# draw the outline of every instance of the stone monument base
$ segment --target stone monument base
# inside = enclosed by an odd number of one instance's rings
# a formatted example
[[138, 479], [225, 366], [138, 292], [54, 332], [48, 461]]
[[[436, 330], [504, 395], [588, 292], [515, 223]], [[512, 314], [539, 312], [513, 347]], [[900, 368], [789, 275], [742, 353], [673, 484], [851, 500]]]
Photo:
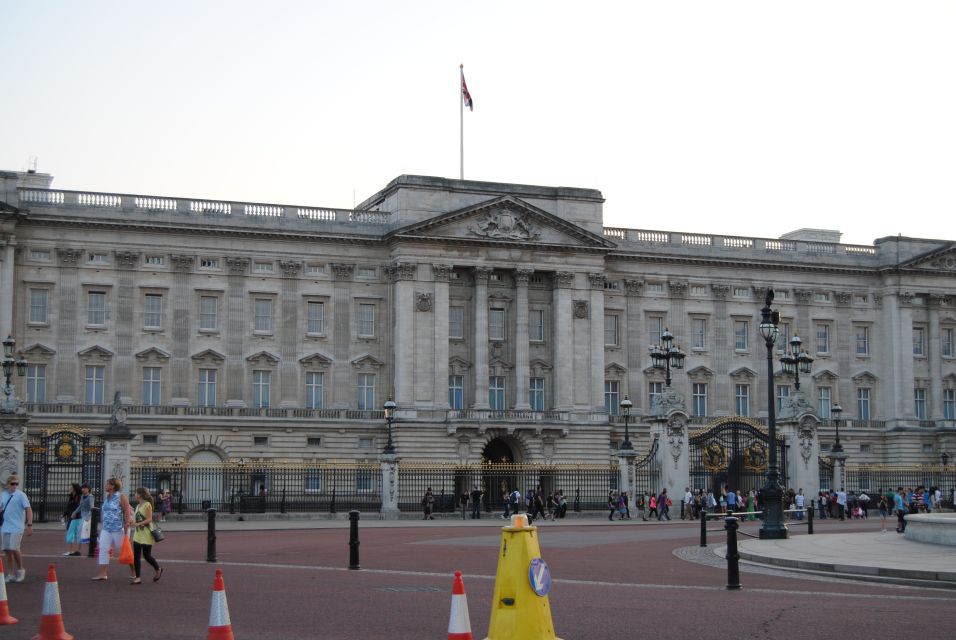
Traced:
[[904, 534], [905, 539], [920, 542], [952, 546], [956, 546], [956, 513], [933, 513], [929, 514], [914, 514], [905, 516], [907, 525]]

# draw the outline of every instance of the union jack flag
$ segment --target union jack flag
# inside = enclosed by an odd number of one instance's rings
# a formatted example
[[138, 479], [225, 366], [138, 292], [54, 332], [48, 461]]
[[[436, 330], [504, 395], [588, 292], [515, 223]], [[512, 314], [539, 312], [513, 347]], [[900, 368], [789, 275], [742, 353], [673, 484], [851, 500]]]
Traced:
[[467, 106], [473, 112], [473, 101], [469, 91], [467, 87], [465, 79], [462, 70], [461, 77], [461, 87], [463, 102], [464, 106]]

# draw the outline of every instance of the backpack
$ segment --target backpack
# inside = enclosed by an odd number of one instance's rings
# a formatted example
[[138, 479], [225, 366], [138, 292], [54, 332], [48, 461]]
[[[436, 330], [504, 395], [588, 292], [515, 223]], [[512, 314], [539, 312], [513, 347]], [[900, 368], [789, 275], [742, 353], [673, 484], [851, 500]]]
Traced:
[[520, 500], [520, 492], [516, 490], [511, 494], [511, 500], [512, 504], [518, 504]]

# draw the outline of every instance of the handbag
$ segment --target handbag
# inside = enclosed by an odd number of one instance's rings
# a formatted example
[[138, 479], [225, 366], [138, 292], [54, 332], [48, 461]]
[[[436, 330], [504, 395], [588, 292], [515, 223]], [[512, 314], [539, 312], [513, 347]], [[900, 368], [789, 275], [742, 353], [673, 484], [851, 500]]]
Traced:
[[91, 532], [91, 519], [84, 519], [81, 528], [80, 538], [80, 542], [85, 544], [90, 542]]
[[165, 537], [163, 532], [158, 526], [152, 525], [150, 529], [150, 532], [155, 543], [163, 541]]
[[132, 546], [128, 536], [124, 535], [120, 553], [118, 557], [118, 564], [131, 565], [134, 563]]

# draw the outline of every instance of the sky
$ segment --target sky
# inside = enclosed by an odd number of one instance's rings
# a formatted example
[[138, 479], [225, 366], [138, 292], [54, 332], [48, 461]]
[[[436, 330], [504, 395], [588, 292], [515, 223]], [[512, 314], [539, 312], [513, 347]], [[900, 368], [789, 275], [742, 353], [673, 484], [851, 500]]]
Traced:
[[461, 107], [459, 67], [462, 63], [475, 110], [464, 110], [464, 177], [475, 180], [598, 189], [604, 197], [605, 226], [772, 238], [800, 228], [839, 229], [844, 243], [866, 245], [890, 235], [956, 240], [956, 1], [907, 2], [871, 0], [617, 2], [405, 0], [308, 1], [176, 0], [141, 2], [0, 0], [0, 169], [23, 170], [31, 166], [53, 175], [56, 188], [343, 208], [351, 208], [403, 173], [459, 178]]

